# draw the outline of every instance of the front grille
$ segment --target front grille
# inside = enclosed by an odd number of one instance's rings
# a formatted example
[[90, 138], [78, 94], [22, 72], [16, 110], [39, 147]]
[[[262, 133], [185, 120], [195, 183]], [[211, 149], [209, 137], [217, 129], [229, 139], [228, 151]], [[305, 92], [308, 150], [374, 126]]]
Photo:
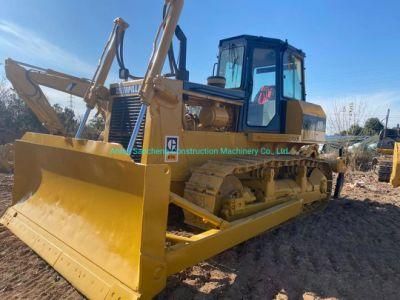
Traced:
[[[127, 149], [131, 135], [140, 111], [141, 103], [139, 96], [131, 96], [127, 97], [122, 97], [114, 98], [112, 106], [110, 125], [109, 136], [109, 142], [119, 143], [126, 149]], [[134, 145], [134, 150], [131, 156], [135, 162], [141, 162], [141, 154], [139, 153], [142, 149], [143, 145], [144, 131], [145, 117], [140, 127], [138, 136]]]

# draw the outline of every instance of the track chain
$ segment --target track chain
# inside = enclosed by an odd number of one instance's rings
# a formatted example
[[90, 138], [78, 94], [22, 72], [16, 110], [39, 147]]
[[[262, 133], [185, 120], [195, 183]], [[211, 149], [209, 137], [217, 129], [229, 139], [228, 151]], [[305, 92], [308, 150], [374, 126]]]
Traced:
[[210, 160], [198, 168], [194, 169], [190, 178], [185, 187], [185, 198], [204, 208], [206, 201], [216, 201], [222, 184], [226, 176], [231, 175], [239, 175], [251, 172], [261, 172], [265, 168], [279, 168], [287, 166], [305, 166], [309, 168], [318, 168], [326, 175], [328, 182], [328, 196], [326, 200], [312, 203], [304, 206], [304, 212], [312, 212], [326, 206], [327, 200], [329, 200], [332, 189], [332, 173], [331, 169], [326, 161], [318, 159], [296, 155], [281, 155], [277, 156], [273, 156], [235, 157], [222, 160]]

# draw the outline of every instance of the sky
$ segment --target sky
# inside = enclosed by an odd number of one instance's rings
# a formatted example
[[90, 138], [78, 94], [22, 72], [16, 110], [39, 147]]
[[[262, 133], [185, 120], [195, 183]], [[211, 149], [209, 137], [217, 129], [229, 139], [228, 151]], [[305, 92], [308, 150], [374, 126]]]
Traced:
[[[391, 111], [390, 127], [400, 123], [400, 0], [373, 1], [349, 0], [205, 0], [187, 0], [179, 23], [188, 38], [188, 66], [191, 81], [205, 83], [207, 77], [211, 74], [213, 65], [216, 61], [218, 43], [220, 39], [243, 34], [288, 39], [289, 43], [305, 51], [307, 101], [322, 105], [328, 115], [333, 112], [333, 107], [356, 102], [365, 106], [365, 117], [376, 116], [383, 119], [389, 107]], [[77, 76], [91, 78], [105, 43], [110, 33], [115, 17], [123, 17], [130, 25], [125, 36], [125, 61], [132, 74], [143, 75], [146, 69], [151, 50], [152, 42], [161, 18], [163, 0], [84, 0], [2, 0], [0, 14], [0, 64], [8, 57], [42, 67], [50, 68]], [[45, 89], [51, 102], [68, 105], [70, 99], [68, 95]], [[74, 108], [81, 114], [85, 106], [81, 99], [73, 98]], [[113, 66], [108, 82], [118, 82], [117, 67]]]

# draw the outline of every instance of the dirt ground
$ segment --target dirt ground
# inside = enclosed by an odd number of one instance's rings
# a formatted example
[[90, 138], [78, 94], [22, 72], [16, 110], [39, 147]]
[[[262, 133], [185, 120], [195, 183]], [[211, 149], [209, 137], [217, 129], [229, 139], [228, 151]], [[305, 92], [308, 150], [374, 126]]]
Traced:
[[[353, 173], [348, 176], [342, 199], [332, 200], [326, 210], [306, 217], [299, 218], [279, 228], [252, 239], [208, 260], [169, 278], [167, 287], [158, 298], [163, 299], [304, 299], [400, 299], [400, 189], [391, 189], [388, 184], [376, 182], [374, 173]], [[60, 276], [6, 229], [0, 226], [0, 299], [82, 299], [83, 297]], [[11, 201], [12, 175], [0, 175], [0, 214]]]

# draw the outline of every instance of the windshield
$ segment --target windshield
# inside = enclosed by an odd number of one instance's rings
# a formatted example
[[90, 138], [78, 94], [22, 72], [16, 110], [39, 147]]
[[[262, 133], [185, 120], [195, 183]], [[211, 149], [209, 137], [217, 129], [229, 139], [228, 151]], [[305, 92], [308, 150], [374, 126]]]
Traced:
[[225, 77], [226, 81], [225, 88], [230, 88], [232, 89], [241, 87], [242, 72], [243, 68], [244, 52], [244, 46], [232, 46], [222, 50], [220, 54], [219, 67], [218, 76]]

